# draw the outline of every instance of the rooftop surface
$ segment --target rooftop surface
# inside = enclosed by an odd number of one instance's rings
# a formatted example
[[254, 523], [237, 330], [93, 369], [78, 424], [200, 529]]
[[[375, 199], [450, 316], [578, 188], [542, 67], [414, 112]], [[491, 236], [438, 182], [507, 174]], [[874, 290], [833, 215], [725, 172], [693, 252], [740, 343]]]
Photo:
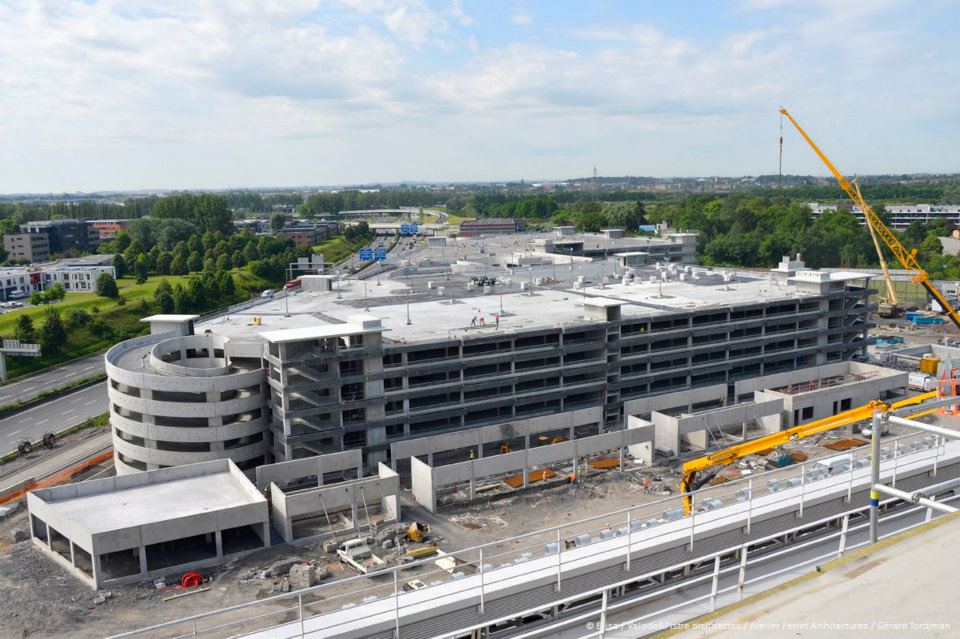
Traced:
[[230, 472], [224, 471], [195, 477], [168, 481], [56, 501], [48, 501], [41, 496], [50, 508], [93, 534], [167, 521], [198, 514], [227, 509], [250, 504], [255, 502]]
[[[339, 276], [331, 291], [284, 291], [251, 307], [197, 324], [197, 334], [206, 330], [244, 342], [272, 339], [307, 339], [351, 332], [352, 318], [365, 313], [381, 320], [386, 342], [411, 343], [448, 338], [467, 338], [505, 331], [587, 324], [583, 306], [585, 298], [603, 299], [602, 304], [622, 303], [621, 318], [627, 319], [799, 298], [810, 295], [763, 272], [754, 274], [726, 272], [697, 266], [671, 265], [666, 275], [655, 265], [623, 268], [617, 258], [595, 259], [580, 258], [571, 264], [547, 261], [543, 264], [516, 266], [514, 254], [537, 249], [537, 238], [559, 239], [554, 234], [532, 233], [487, 238], [461, 238], [442, 247], [406, 242], [392, 250], [382, 272], [374, 265], [364, 273], [365, 280], [328, 270], [328, 274]], [[583, 237], [591, 242], [608, 243], [612, 241], [597, 235], [563, 237], [564, 241]], [[131, 353], [124, 357], [125, 364], [139, 369], [141, 356]], [[497, 281], [485, 293], [475, 278]], [[844, 272], [843, 279], [868, 277], [861, 274]], [[622, 277], [629, 272], [634, 278], [625, 284]], [[625, 238], [627, 242], [649, 238]]]
[[[625, 272], [616, 258], [564, 264], [547, 264], [508, 267], [514, 252], [532, 248], [535, 237], [555, 237], [547, 234], [523, 234], [492, 239], [466, 238], [445, 247], [418, 247], [414, 250], [392, 252], [387, 266], [401, 267], [402, 275], [389, 270], [365, 280], [345, 279], [335, 283], [332, 292], [300, 291], [265, 301], [235, 314], [202, 323], [197, 330], [208, 330], [242, 340], [259, 339], [265, 332], [345, 324], [355, 315], [368, 314], [381, 319], [389, 341], [406, 342], [435, 339], [445, 333], [450, 337], [466, 337], [497, 330], [514, 330], [585, 323], [583, 307], [584, 297], [612, 299], [623, 303], [622, 318], [662, 315], [669, 312], [690, 311], [802, 297], [807, 294], [763, 274], [737, 274], [724, 283], [724, 272], [693, 266], [681, 282], [682, 266], [665, 281], [655, 266], [630, 268], [635, 279], [626, 285], [621, 280]], [[484, 295], [483, 287], [470, 284], [474, 276], [494, 278], [499, 282]], [[576, 289], [576, 281], [582, 277], [585, 288]], [[590, 241], [610, 241], [591, 234]], [[499, 328], [494, 317], [500, 315]]]

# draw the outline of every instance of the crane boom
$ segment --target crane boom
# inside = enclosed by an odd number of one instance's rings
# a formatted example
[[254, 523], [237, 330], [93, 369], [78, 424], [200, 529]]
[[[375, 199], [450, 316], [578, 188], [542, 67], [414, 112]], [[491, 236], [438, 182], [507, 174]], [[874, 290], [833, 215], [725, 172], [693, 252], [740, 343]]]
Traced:
[[[889, 404], [879, 400], [809, 423], [744, 442], [705, 456], [684, 463], [681, 472], [680, 491], [683, 495], [684, 509], [688, 515], [692, 508], [692, 502], [689, 492], [696, 490], [712, 478], [716, 473], [699, 478], [700, 473], [715, 466], [727, 466], [748, 455], [830, 430], [869, 419], [876, 411], [884, 412], [918, 404], [938, 396], [938, 391], [931, 391]], [[909, 416], [915, 418], [937, 409], [930, 409]]]
[[833, 164], [787, 110], [781, 106], [780, 113], [786, 116], [800, 134], [830, 171], [838, 183], [862, 213], [867, 223], [891, 251], [903, 267], [912, 273], [912, 282], [923, 286], [936, 301], [955, 325], [960, 329], [960, 315], [944, 296], [934, 285], [925, 269], [920, 265], [916, 258], [917, 249], [908, 250], [865, 201], [856, 186], [849, 181]]

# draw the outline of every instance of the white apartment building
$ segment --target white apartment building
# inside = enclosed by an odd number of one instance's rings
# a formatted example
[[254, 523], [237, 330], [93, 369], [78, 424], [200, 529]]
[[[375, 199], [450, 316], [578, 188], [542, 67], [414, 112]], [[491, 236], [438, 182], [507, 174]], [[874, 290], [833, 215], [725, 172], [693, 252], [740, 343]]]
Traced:
[[[913, 222], [918, 221], [926, 223], [936, 219], [943, 218], [956, 225], [960, 225], [960, 205], [918, 204], [903, 204], [901, 205], [884, 205], [889, 217], [888, 225], [899, 230], [905, 228]], [[824, 212], [838, 209], [836, 204], [824, 204], [812, 202], [807, 204], [816, 218]], [[862, 215], [858, 207], [848, 207], [864, 223]]]

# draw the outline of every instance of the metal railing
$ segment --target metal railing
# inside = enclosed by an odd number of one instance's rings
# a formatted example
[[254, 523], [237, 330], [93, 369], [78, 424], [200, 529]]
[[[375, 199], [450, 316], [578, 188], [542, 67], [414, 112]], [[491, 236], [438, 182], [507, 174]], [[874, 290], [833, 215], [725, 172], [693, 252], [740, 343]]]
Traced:
[[[701, 489], [693, 493], [693, 513], [685, 518], [680, 494], [635, 506], [453, 552], [458, 565], [451, 571], [435, 567], [433, 557], [369, 575], [360, 575], [309, 588], [153, 626], [115, 637], [201, 637], [208, 639], [242, 635], [299, 620], [300, 624], [348, 609], [352, 618], [374, 618], [391, 612], [399, 623], [404, 610], [428, 599], [438, 606], [444, 597], [476, 598], [482, 612], [485, 599], [501, 593], [509, 579], [552, 576], [560, 593], [566, 571], [619, 557], [629, 571], [632, 554], [643, 548], [678, 540], [695, 551], [697, 534], [738, 522], [749, 535], [756, 514], [793, 506], [802, 518], [806, 504], [846, 492], [846, 498], [870, 485], [870, 450], [865, 447], [816, 460]], [[904, 472], [932, 466], [933, 474], [949, 452], [943, 438], [922, 433], [901, 436], [887, 441], [881, 451], [884, 478], [894, 485]], [[413, 577], [427, 586], [415, 594], [404, 592], [401, 585]], [[328, 634], [343, 622], [324, 626], [317, 636]], [[954, 446], [949, 457], [960, 457], [960, 446]], [[769, 537], [781, 537], [784, 530]], [[756, 539], [742, 545], [756, 545]]]

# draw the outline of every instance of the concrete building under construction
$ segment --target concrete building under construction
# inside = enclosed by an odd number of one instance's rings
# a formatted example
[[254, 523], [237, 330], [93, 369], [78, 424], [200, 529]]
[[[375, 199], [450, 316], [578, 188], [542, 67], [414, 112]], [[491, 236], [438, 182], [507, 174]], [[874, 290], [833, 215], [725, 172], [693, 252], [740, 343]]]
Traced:
[[650, 412], [652, 398], [668, 395], [695, 398], [697, 388], [723, 388], [702, 400], [688, 399], [675, 409], [694, 411], [736, 402], [737, 381], [865, 357], [871, 277], [860, 273], [811, 271], [796, 262], [773, 276], [737, 274], [672, 263], [630, 266], [615, 257], [506, 267], [519, 242], [511, 238], [489, 241], [401, 262], [392, 277], [340, 280], [328, 275], [304, 277], [302, 290], [193, 327], [191, 316], [148, 317], [154, 334], [119, 344], [106, 354], [118, 472], [123, 473], [228, 457], [248, 471], [260, 464], [353, 449], [362, 451], [364, 468], [375, 469], [380, 461], [405, 474], [410, 460], [392, 458], [391, 447], [398, 442], [455, 432], [467, 434], [491, 426], [522, 429], [533, 420], [554, 420], [575, 439], [625, 427], [627, 416]]

